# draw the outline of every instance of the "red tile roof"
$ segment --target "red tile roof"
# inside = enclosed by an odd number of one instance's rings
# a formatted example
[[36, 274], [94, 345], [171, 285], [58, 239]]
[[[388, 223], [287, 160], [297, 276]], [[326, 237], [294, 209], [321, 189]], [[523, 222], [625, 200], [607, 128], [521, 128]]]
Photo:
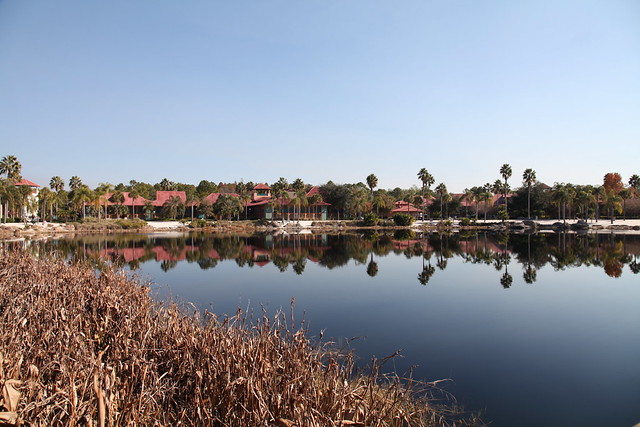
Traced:
[[267, 185], [268, 184], [264, 184], [260, 183], [261, 184], [257, 184], [253, 189], [256, 190], [264, 189], [269, 190], [272, 188]]
[[36, 184], [33, 182], [26, 179], [22, 179], [22, 180], [15, 183], [16, 186], [24, 186], [37, 187], [41, 187], [37, 184]]
[[163, 206], [165, 202], [166, 202], [172, 197], [179, 197], [182, 201], [182, 202], [186, 204], [186, 193], [183, 191], [156, 191], [156, 200], [152, 202], [154, 206]]

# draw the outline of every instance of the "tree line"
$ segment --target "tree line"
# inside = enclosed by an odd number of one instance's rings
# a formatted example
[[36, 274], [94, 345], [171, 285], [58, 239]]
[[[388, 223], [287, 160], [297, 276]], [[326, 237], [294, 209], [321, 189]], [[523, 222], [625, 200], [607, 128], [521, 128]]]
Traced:
[[[376, 174], [369, 174], [363, 182], [338, 184], [331, 181], [319, 186], [319, 194], [307, 195], [312, 186], [299, 178], [289, 183], [283, 176], [270, 185], [273, 198], [269, 202], [274, 212], [284, 218], [285, 211], [299, 217], [303, 207], [315, 206], [322, 201], [329, 203], [329, 217], [335, 219], [361, 218], [365, 215], [389, 216], [397, 201], [406, 202], [422, 210], [425, 218], [441, 219], [453, 217], [510, 219], [509, 218], [577, 218], [598, 220], [604, 215], [613, 220], [618, 213], [626, 217], [627, 200], [635, 200], [633, 215], [638, 217], [637, 196], [640, 185], [640, 176], [633, 174], [625, 185], [620, 174], [613, 172], [605, 174], [601, 185], [582, 185], [567, 183], [555, 183], [551, 186], [538, 182], [535, 170], [528, 168], [523, 171], [521, 185], [513, 190], [508, 182], [514, 172], [509, 164], [503, 164], [498, 171], [498, 178], [493, 182], [467, 188], [460, 194], [452, 194], [443, 182], [438, 183], [425, 167], [416, 173], [419, 184], [408, 188], [381, 189]], [[48, 186], [41, 187], [37, 198], [30, 197], [31, 189], [27, 186], [15, 184], [21, 181], [22, 165], [14, 155], [6, 155], [0, 162], [0, 203], [3, 207], [3, 220], [20, 217], [25, 211], [38, 212], [41, 219], [70, 221], [91, 216], [99, 219], [109, 217], [147, 217], [156, 210], [152, 202], [156, 197], [156, 191], [184, 191], [186, 200], [174, 196], [167, 199], [158, 213], [161, 218], [178, 218], [198, 215], [205, 218], [242, 218], [247, 216], [247, 204], [251, 199], [254, 182], [217, 183], [203, 179], [197, 185], [173, 182], [166, 178], [153, 184], [133, 180], [115, 185], [105, 182], [92, 189], [77, 176], [72, 176], [67, 182], [59, 176], [52, 177]], [[207, 197], [213, 193], [222, 193], [213, 204]], [[124, 205], [125, 192], [132, 201], [131, 206]], [[146, 200], [136, 211], [136, 199]]]

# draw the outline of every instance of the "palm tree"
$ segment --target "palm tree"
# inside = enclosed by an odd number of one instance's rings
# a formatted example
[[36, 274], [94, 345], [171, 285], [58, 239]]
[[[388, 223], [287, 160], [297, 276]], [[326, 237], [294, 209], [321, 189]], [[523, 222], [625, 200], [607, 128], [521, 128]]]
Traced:
[[422, 183], [422, 193], [423, 199], [425, 196], [425, 187], [426, 187], [428, 191], [430, 187], [435, 181], [433, 177], [426, 169], [427, 168], [421, 168], [417, 175], [420, 180]]
[[479, 204], [482, 199], [482, 195], [484, 191], [484, 188], [480, 186], [475, 186], [471, 188], [472, 199], [475, 203], [476, 207], [475, 218], [477, 222], [478, 218]]
[[375, 174], [369, 174], [366, 179], [367, 185], [370, 189], [371, 195], [371, 201], [373, 198], [373, 189], [377, 187], [378, 183], [378, 179]]
[[148, 200], [145, 200], [143, 207], [143, 209], [147, 218], [149, 218], [153, 219], [153, 213], [155, 208], [152, 201]]
[[183, 216], [185, 207], [183, 202], [181, 198], [177, 196], [172, 196], [163, 204], [162, 211], [163, 217], [168, 218], [172, 218], [174, 219]]
[[81, 180], [78, 176], [72, 176], [69, 182], [69, 186], [72, 192], [73, 191], [74, 191], [82, 186], [83, 184]]
[[472, 190], [473, 189], [466, 188], [464, 189], [465, 209], [465, 217], [468, 217], [468, 208], [469, 202], [473, 201], [474, 194]]
[[277, 201], [279, 202], [281, 209], [282, 221], [284, 221], [284, 202], [290, 198], [288, 194], [287, 189], [289, 185], [287, 181], [284, 177], [280, 177], [278, 181], [277, 181], [271, 186], [272, 190], [272, 193]]
[[614, 212], [622, 213], [622, 197], [618, 194], [616, 194], [614, 190], [605, 192], [604, 207], [609, 209], [610, 215], [610, 220], [613, 225], [615, 219]]
[[393, 205], [393, 199], [384, 191], [379, 191], [375, 192], [373, 201], [371, 206], [376, 208], [376, 214], [379, 214], [380, 209], [384, 210], [388, 210], [392, 209]]
[[504, 180], [504, 185], [503, 189], [504, 193], [505, 211], [508, 216], [507, 194], [509, 190], [508, 184], [508, 180], [512, 175], [512, 170], [509, 164], [503, 164], [501, 168], [500, 169], [500, 173]]
[[493, 195], [491, 191], [491, 184], [487, 183], [482, 187], [482, 192], [480, 197], [481, 201], [483, 201], [485, 206], [484, 217], [484, 222], [486, 222], [487, 221], [488, 203], [493, 200]]
[[317, 218], [317, 205], [323, 201], [322, 197], [319, 193], [315, 193], [313, 194], [312, 194], [309, 200], [309, 202], [314, 208], [314, 219]]
[[248, 216], [248, 203], [251, 199], [250, 191], [250, 187], [242, 181], [236, 184], [236, 192], [239, 196], [242, 203], [244, 207], [245, 213], [245, 221]]
[[135, 202], [140, 196], [140, 195], [137, 190], [133, 189], [129, 192], [129, 196], [132, 200], [131, 209], [132, 207], [132, 219], [135, 219]]
[[619, 196], [621, 197], [623, 204], [622, 208], [623, 212], [623, 220], [627, 221], [626, 220], [626, 200], [632, 198], [632, 192], [631, 188], [624, 188], [619, 192]]
[[536, 173], [533, 169], [529, 168], [523, 172], [523, 183], [527, 186], [528, 194], [528, 212], [527, 216], [530, 220], [531, 217], [530, 206], [531, 193], [531, 189], [532, 185], [536, 182]]
[[634, 199], [637, 195], [638, 191], [640, 188], [640, 177], [636, 174], [635, 174], [630, 177], [628, 182], [629, 186], [633, 189], [634, 197]]
[[167, 178], [163, 178], [161, 182], [159, 184], [160, 188], [164, 191], [170, 191], [175, 190], [175, 186], [177, 186], [173, 182], [168, 180]]
[[226, 217], [229, 221], [235, 215], [239, 213], [242, 208], [240, 202], [240, 201], [237, 197], [226, 194], [222, 194], [213, 206], [214, 213], [221, 218]]
[[55, 176], [51, 178], [49, 185], [51, 189], [57, 192], [58, 192], [64, 189], [65, 184], [63, 179], [59, 176]]
[[49, 208], [50, 214], [49, 216], [50, 220], [53, 216], [53, 202], [55, 199], [55, 194], [47, 187], [43, 187], [38, 193], [38, 199], [42, 206], [41, 207], [40, 217], [44, 219], [47, 209], [47, 205]]
[[82, 215], [84, 219], [86, 216], [86, 211], [85, 207], [87, 203], [91, 202], [94, 196], [92, 191], [88, 186], [82, 185], [73, 191], [73, 202], [76, 208], [82, 208]]
[[301, 205], [309, 202], [306, 199], [306, 192], [304, 191], [305, 187], [304, 182], [298, 177], [292, 184], [291, 186], [294, 192], [293, 196], [294, 196], [293, 200], [294, 204], [294, 218], [295, 216], [295, 206], [298, 205], [298, 220], [300, 220], [301, 212]]
[[448, 193], [447, 187], [444, 183], [440, 183], [436, 188], [435, 190], [438, 195], [439, 195], [440, 199], [440, 218], [443, 219], [443, 208], [444, 198]]
[[104, 203], [104, 216], [106, 220], [108, 217], [108, 199], [105, 197], [112, 192], [113, 188], [112, 184], [108, 183], [100, 183], [96, 189], [95, 191], [97, 192], [100, 198], [101, 202], [103, 201]]
[[[111, 202], [115, 205], [112, 209], [116, 215], [116, 218], [120, 216], [121, 212], [121, 208], [120, 207], [125, 200], [124, 194], [120, 191], [116, 190], [111, 196], [109, 200]], [[126, 208], [125, 210], [125, 216], [126, 214]]]
[[360, 185], [359, 185], [352, 188], [350, 197], [347, 202], [347, 208], [350, 212], [352, 216], [358, 217], [362, 214], [367, 210], [367, 205], [368, 195], [366, 189]]
[[14, 183], [21, 179], [21, 172], [22, 166], [15, 156], [11, 155], [8, 155], [3, 157], [0, 161], [0, 174], [6, 174], [8, 180], [12, 181]]

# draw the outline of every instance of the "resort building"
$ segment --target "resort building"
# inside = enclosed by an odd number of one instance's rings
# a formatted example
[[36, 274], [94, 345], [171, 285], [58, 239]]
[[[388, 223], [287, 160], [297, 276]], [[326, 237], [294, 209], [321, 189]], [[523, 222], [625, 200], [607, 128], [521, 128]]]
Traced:
[[26, 179], [23, 179], [15, 183], [16, 187], [27, 188], [30, 190], [27, 196], [25, 205], [22, 207], [21, 218], [27, 219], [36, 218], [38, 214], [38, 195], [40, 187], [39, 185], [33, 182]]

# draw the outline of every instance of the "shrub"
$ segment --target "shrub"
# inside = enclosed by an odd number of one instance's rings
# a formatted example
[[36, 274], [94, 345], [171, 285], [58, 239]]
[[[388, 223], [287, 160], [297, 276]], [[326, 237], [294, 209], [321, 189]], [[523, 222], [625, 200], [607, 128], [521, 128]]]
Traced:
[[377, 215], [374, 213], [366, 213], [363, 220], [363, 225], [366, 226], [375, 226], [377, 225], [379, 220]]
[[459, 223], [460, 226], [475, 226], [476, 224], [476, 222], [474, 218], [473, 220], [470, 218], [462, 218]]
[[139, 219], [120, 219], [115, 221], [115, 223], [123, 229], [140, 229], [146, 226], [147, 225], [146, 221]]
[[210, 224], [204, 219], [199, 219], [197, 218], [190, 222], [189, 225], [190, 228], [202, 228], [207, 226]]
[[398, 213], [393, 216], [393, 220], [396, 225], [399, 226], [409, 226], [413, 223], [414, 219], [413, 217], [407, 214], [402, 213]]

